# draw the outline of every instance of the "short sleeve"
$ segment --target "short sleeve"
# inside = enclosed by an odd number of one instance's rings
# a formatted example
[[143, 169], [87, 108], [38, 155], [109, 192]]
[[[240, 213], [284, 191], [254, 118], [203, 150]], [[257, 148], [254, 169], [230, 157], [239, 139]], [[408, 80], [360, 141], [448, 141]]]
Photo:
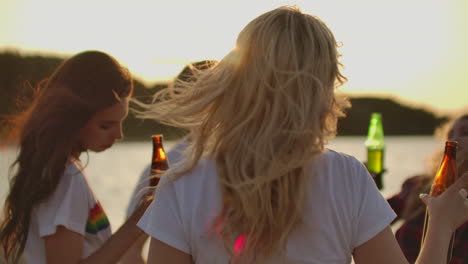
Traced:
[[147, 234], [156, 239], [188, 254], [190, 254], [190, 248], [189, 241], [185, 233], [186, 229], [184, 228], [182, 219], [183, 219], [182, 213], [175, 189], [174, 182], [168, 182], [168, 177], [162, 177], [160, 184], [156, 192], [155, 198], [137, 225], [147, 233]]
[[86, 182], [79, 170], [75, 168], [76, 169], [67, 169], [56, 190], [50, 198], [38, 206], [35, 215], [38, 221], [39, 235], [42, 237], [55, 234], [57, 226], [63, 226], [67, 229], [83, 235], [85, 234], [86, 225], [89, 211], [88, 199], [89, 197], [89, 190], [85, 188]]
[[396, 215], [389, 205], [388, 203], [378, 190], [373, 180], [365, 168], [361, 163], [356, 168], [356, 172], [358, 175], [358, 180], [354, 190], [357, 196], [358, 206], [356, 209], [356, 227], [354, 239], [353, 248], [357, 247], [375, 236], [388, 226], [392, 222]]

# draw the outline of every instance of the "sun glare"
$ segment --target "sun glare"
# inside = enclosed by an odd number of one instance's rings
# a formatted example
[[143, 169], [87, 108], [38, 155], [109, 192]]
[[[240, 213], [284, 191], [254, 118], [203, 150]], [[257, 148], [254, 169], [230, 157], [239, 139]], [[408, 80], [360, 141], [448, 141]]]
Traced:
[[[202, 0], [198, 1], [156, 1], [136, 0], [132, 2], [104, 0], [100, 1], [86, 0], [73, 2], [58, 0], [3, 0], [0, 5], [0, 49], [11, 48], [30, 53], [34, 51], [67, 56], [86, 49], [99, 49], [110, 53], [126, 64], [136, 76], [148, 84], [172, 78], [189, 62], [210, 59], [219, 60], [233, 48], [237, 35], [248, 22], [259, 14], [281, 5], [296, 5], [306, 12], [319, 16], [332, 30], [342, 46], [340, 50], [345, 68], [344, 73], [350, 79], [342, 91], [354, 94], [368, 94], [391, 95], [433, 105], [439, 108], [450, 108], [464, 106], [462, 98], [466, 98], [468, 89], [460, 89], [467, 84], [467, 75], [464, 65], [468, 58], [467, 44], [468, 8], [466, 1], [452, 0], [377, 1], [365, 0], [338, 0], [300, 1], [269, 0], [249, 1], [245, 0], [233, 1]], [[460, 95], [455, 98], [443, 95], [448, 93]]]

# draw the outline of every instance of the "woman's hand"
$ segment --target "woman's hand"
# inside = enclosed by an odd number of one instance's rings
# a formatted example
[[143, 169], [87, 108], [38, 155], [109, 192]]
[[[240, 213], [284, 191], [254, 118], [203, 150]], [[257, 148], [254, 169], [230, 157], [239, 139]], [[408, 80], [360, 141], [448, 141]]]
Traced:
[[461, 175], [468, 171], [468, 159], [466, 158], [465, 158], [467, 155], [460, 157], [462, 155], [458, 155], [460, 156], [457, 156], [457, 166], [459, 175]]
[[143, 196], [140, 200], [134, 211], [130, 216], [127, 221], [131, 222], [135, 225], [136, 225], [145, 212], [146, 210], [153, 200], [153, 194], [152, 192]]
[[465, 172], [457, 181], [438, 197], [431, 197], [427, 194], [422, 194], [421, 198], [427, 206], [430, 216], [429, 220], [431, 224], [435, 225], [439, 228], [447, 228], [446, 232], [454, 232], [457, 228], [468, 220], [468, 201], [467, 197], [468, 181], [468, 172]]

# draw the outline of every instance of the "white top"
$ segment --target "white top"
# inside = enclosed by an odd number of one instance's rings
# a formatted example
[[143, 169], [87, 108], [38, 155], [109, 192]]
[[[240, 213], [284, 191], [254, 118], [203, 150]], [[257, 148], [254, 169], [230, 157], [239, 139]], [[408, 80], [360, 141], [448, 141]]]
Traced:
[[[288, 264], [322, 263], [350, 263], [353, 249], [372, 238], [389, 225], [396, 215], [379, 192], [374, 182], [364, 166], [352, 156], [327, 150], [306, 165], [306, 170], [311, 177], [303, 218], [304, 222], [291, 233], [287, 243], [286, 256]], [[168, 178], [164, 178], [156, 193], [156, 197], [138, 224], [149, 235], [173, 247], [191, 255], [195, 263], [229, 263], [229, 257], [220, 239], [211, 230], [212, 224], [221, 207], [221, 197], [215, 162], [211, 160], [202, 160], [192, 172], [173, 182], [168, 182]]]
[[[151, 174], [151, 162], [144, 169], [140, 176], [136, 186], [133, 192], [126, 212], [128, 218], [132, 214], [141, 198], [144, 193], [145, 188], [149, 186]], [[185, 137], [175, 145], [166, 153], [168, 161], [170, 167], [176, 166], [178, 162], [180, 162], [182, 158], [182, 151], [187, 147], [187, 143]]]
[[63, 176], [58, 185], [56, 190], [49, 199], [35, 207], [32, 213], [27, 241], [25, 251], [25, 256], [28, 264], [46, 264], [44, 237], [55, 234], [57, 226], [61, 225], [70, 230], [84, 236], [84, 245], [82, 256], [84, 258], [88, 256], [100, 247], [111, 235], [111, 228], [107, 217], [99, 202], [93, 193], [80, 165], [74, 162], [69, 162], [66, 168]]

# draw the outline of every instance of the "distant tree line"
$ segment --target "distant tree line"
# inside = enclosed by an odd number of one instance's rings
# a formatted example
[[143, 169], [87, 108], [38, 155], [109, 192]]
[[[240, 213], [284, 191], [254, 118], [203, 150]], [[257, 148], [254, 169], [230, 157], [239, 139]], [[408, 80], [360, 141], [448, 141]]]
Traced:
[[[353, 107], [347, 111], [347, 117], [339, 120], [338, 135], [366, 135], [369, 118], [372, 112], [381, 112], [383, 117], [385, 135], [428, 135], [433, 134], [434, 129], [447, 119], [446, 117], [439, 117], [427, 110], [409, 107], [390, 99], [351, 97]], [[31, 96], [31, 87], [35, 87], [40, 81], [49, 76], [64, 58], [44, 56], [24, 56], [16, 52], [1, 52], [0, 57], [0, 121], [4, 120], [5, 115], [13, 114], [21, 109], [20, 98], [27, 98]], [[159, 133], [164, 134], [166, 139], [174, 139], [182, 136], [184, 131], [163, 125], [151, 120], [141, 120], [130, 114], [124, 124], [124, 131], [126, 140], [147, 140], [152, 134]], [[135, 78], [134, 83], [134, 97], [142, 101], [149, 102], [155, 92], [167, 86], [167, 83], [159, 83], [147, 88], [143, 83]]]
[[352, 108], [348, 110], [346, 118], [340, 119], [338, 123], [338, 135], [362, 135], [367, 134], [369, 120], [372, 112], [380, 112], [382, 116], [384, 130], [384, 134], [389, 135], [430, 135], [434, 133], [434, 130], [449, 119], [449, 117], [443, 116], [438, 116], [431, 112], [420, 108], [415, 108], [398, 103], [393, 100], [388, 99], [365, 97], [356, 97], [351, 99]]

